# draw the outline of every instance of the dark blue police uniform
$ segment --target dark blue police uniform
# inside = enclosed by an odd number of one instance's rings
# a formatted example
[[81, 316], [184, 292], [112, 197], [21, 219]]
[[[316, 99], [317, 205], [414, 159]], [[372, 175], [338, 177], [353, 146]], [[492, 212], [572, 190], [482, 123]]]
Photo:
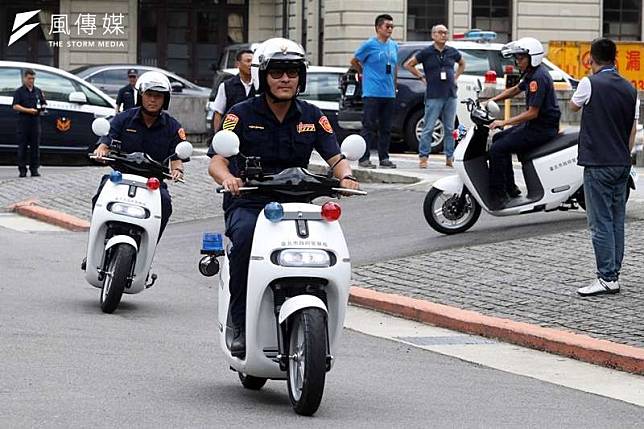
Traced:
[[[32, 175], [37, 174], [40, 165], [39, 152], [41, 130], [40, 117], [41, 116], [18, 112], [17, 131], [18, 148], [17, 155], [17, 164], [21, 175], [26, 174], [27, 166], [27, 149], [29, 146], [29, 168]], [[18, 104], [25, 108], [37, 108], [46, 104], [46, 101], [42, 92], [38, 87], [34, 86], [31, 91], [24, 85], [14, 91], [12, 106]]]
[[[184, 140], [184, 131], [178, 121], [165, 112], [161, 113], [151, 127], [147, 127], [142, 117], [141, 108], [137, 107], [117, 114], [111, 121], [109, 135], [100, 140], [113, 147], [112, 140], [121, 141], [120, 150], [126, 153], [143, 152], [147, 154], [153, 159], [159, 162], [163, 162], [174, 153], [178, 143]], [[171, 198], [166, 184], [163, 180], [160, 188], [161, 196], [162, 212], [161, 227], [159, 238], [163, 232], [172, 212]], [[92, 201], [94, 205], [106, 180], [109, 176], [104, 176], [97, 192]]]
[[[288, 167], [307, 167], [313, 148], [326, 160], [341, 153], [335, 134], [328, 120], [316, 106], [300, 100], [294, 100], [283, 122], [279, 122], [269, 108], [264, 95], [234, 105], [225, 117], [221, 128], [231, 130], [237, 134], [240, 140], [240, 154], [247, 156], [261, 157], [261, 163], [265, 174], [274, 174]], [[244, 325], [248, 268], [255, 224], [259, 214], [267, 202], [276, 200], [258, 196], [242, 195], [236, 198], [226, 193], [224, 200], [226, 235], [231, 239], [233, 246], [229, 255], [230, 269], [231, 317], [236, 326]], [[229, 158], [230, 163], [229, 167], [232, 174], [239, 177], [242, 165], [240, 155]], [[215, 155], [211, 148], [209, 155]], [[279, 202], [289, 201], [285, 199]]]
[[553, 80], [545, 67], [541, 64], [526, 74], [519, 84], [518, 88], [526, 93], [526, 111], [530, 106], [539, 108], [538, 116], [532, 120], [507, 129], [494, 135], [493, 142], [489, 153], [490, 157], [490, 189], [492, 193], [497, 195], [504, 191], [510, 191], [515, 187], [514, 174], [512, 167], [512, 153], [520, 153], [545, 143], [552, 139], [557, 135], [559, 127], [560, 111], [557, 103]]
[[123, 103], [123, 111], [130, 109], [135, 107], [134, 91], [134, 87], [128, 84], [120, 89], [117, 96], [116, 102], [117, 108]]

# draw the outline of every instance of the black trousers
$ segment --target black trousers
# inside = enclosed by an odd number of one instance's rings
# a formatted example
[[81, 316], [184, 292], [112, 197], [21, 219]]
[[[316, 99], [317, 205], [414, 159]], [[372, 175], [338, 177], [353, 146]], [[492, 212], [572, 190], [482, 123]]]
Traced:
[[225, 221], [226, 227], [226, 234], [230, 239], [232, 243], [232, 247], [229, 254], [229, 271], [230, 275], [229, 284], [229, 289], [231, 297], [229, 307], [232, 322], [237, 326], [241, 326], [245, 324], [248, 271], [255, 226], [259, 214], [263, 207], [237, 207], [227, 212]]
[[490, 182], [490, 190], [494, 196], [501, 194], [505, 191], [511, 190], [515, 184], [514, 173], [512, 166], [512, 154], [515, 153], [519, 154], [540, 145], [544, 144], [555, 137], [558, 132], [558, 128], [541, 128], [531, 127], [526, 124], [521, 124], [495, 134], [493, 138], [493, 143], [489, 152], [490, 162], [489, 174]]
[[17, 135], [17, 141], [18, 145], [17, 154], [17, 163], [20, 173], [27, 172], [27, 164], [32, 173], [36, 172], [40, 165], [40, 140], [41, 130], [40, 119], [37, 117], [29, 117], [20, 115], [18, 122]]

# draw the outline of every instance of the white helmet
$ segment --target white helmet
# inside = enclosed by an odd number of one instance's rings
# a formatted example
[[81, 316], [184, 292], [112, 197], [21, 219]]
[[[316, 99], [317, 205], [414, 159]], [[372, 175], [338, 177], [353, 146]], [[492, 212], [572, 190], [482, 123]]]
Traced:
[[545, 53], [543, 46], [537, 39], [530, 37], [526, 37], [515, 41], [513, 41], [503, 46], [501, 52], [503, 56], [507, 58], [511, 56], [515, 56], [517, 54], [525, 54], [530, 56], [530, 63], [532, 67], [536, 67], [541, 64]]
[[135, 103], [137, 106], [141, 106], [143, 92], [144, 93], [149, 90], [164, 93], [164, 99], [163, 110], [167, 110], [169, 106], [171, 91], [171, 85], [169, 80], [166, 75], [158, 71], [149, 71], [142, 74], [138, 79], [135, 85]]
[[273, 38], [265, 41], [255, 50], [252, 61], [251, 68], [251, 78], [257, 94], [267, 91], [267, 85], [266, 78], [268, 69], [281, 68], [291, 68], [298, 67], [299, 75], [298, 93], [304, 92], [306, 85], [306, 73], [307, 67], [306, 54], [302, 46], [292, 40], [281, 38]]

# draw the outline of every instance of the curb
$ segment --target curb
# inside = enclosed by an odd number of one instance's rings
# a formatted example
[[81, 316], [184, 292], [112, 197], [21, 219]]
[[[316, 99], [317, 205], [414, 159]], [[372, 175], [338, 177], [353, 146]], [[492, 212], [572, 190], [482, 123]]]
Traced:
[[503, 341], [576, 359], [582, 361], [644, 376], [644, 349], [636, 347], [593, 338], [588, 336], [492, 316], [487, 316], [471, 310], [466, 310], [407, 297], [379, 292], [354, 286], [350, 290], [349, 302], [355, 305], [401, 317], [467, 333], [498, 339]]
[[21, 215], [43, 221], [73, 231], [85, 231], [89, 230], [90, 224], [86, 221], [71, 215], [37, 205], [39, 201], [32, 199], [14, 204], [10, 207], [11, 210]]
[[[405, 184], [414, 184], [423, 180], [419, 178], [412, 173], [402, 172], [394, 173], [390, 171], [386, 172], [356, 168], [352, 168], [352, 173], [360, 182], [371, 183]], [[309, 163], [308, 169], [313, 172], [319, 174], [326, 174], [328, 167], [326, 164]]]

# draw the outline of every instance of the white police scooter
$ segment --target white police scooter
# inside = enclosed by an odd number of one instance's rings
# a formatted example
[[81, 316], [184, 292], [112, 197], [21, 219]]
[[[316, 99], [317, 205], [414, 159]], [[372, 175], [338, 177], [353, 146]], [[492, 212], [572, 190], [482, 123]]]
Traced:
[[[244, 388], [259, 390], [269, 379], [286, 379], [291, 403], [297, 414], [312, 415], [318, 409], [323, 393], [326, 372], [332, 368], [334, 351], [342, 330], [349, 293], [351, 274], [350, 256], [338, 219], [341, 213], [340, 205], [330, 201], [321, 206], [311, 204], [311, 200], [322, 196], [337, 197], [340, 193], [362, 195], [367, 192], [339, 188], [339, 181], [328, 176], [314, 174], [302, 168], [290, 168], [272, 176], [262, 176], [260, 166], [254, 158], [255, 177], [247, 175], [242, 192], [252, 192], [263, 195], [288, 195], [303, 203], [269, 203], [259, 215], [254, 232], [248, 276], [246, 315], [246, 352], [242, 359], [231, 355], [232, 330], [229, 315], [229, 277], [228, 246], [223, 246], [221, 234], [205, 234], [202, 252], [207, 255], [200, 261], [200, 270], [205, 276], [220, 273], [218, 309], [218, 324], [220, 345], [231, 368], [237, 372]], [[223, 130], [217, 133], [213, 139], [214, 150], [221, 155], [227, 157], [239, 154], [239, 141], [235, 133]], [[359, 135], [348, 136], [342, 145], [343, 155], [350, 160], [357, 160], [365, 151], [365, 142]], [[220, 271], [217, 256], [223, 256]]]
[[[159, 236], [161, 221], [160, 178], [170, 177], [168, 167], [153, 160], [143, 153], [124, 154], [112, 149], [108, 157], [101, 158], [113, 169], [98, 198], [92, 216], [88, 242], [87, 256], [82, 267], [85, 271], [85, 278], [93, 286], [101, 289], [100, 304], [103, 312], [112, 313], [118, 307], [123, 293], [136, 294], [153, 285], [157, 277], [149, 273]], [[110, 124], [105, 118], [97, 118], [92, 125], [94, 133], [102, 137], [109, 133]], [[186, 161], [192, 153], [192, 146], [188, 141], [177, 144], [175, 156]], [[120, 170], [129, 173], [124, 175]]]
[[[489, 101], [484, 109], [477, 100], [469, 99], [461, 103], [466, 103], [473, 125], [454, 151], [454, 167], [457, 174], [439, 179], [432, 186], [425, 198], [423, 208], [425, 219], [432, 228], [443, 234], [454, 234], [466, 231], [474, 225], [479, 218], [482, 208], [495, 216], [507, 216], [546, 211], [577, 209], [578, 205], [585, 209], [583, 186], [583, 168], [577, 165], [578, 129], [566, 129], [552, 140], [518, 156], [527, 188], [527, 195], [511, 199], [501, 208], [494, 210], [490, 209], [491, 197], [489, 186], [489, 173], [487, 161], [489, 125], [501, 111], [494, 101]], [[628, 187], [634, 189], [638, 174], [632, 168]]]

